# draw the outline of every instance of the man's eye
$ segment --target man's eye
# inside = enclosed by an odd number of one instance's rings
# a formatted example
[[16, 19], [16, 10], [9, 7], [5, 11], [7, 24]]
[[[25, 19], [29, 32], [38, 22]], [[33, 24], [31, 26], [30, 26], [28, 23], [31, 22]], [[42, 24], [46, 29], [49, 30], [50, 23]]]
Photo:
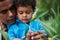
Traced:
[[6, 14], [8, 10], [4, 10], [0, 12], [0, 13], [5, 14]]

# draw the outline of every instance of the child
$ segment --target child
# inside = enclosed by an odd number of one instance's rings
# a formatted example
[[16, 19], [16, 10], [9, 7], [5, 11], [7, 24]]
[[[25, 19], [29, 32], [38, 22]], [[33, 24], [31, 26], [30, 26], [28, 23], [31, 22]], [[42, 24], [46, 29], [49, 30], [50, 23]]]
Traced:
[[[8, 30], [8, 35], [9, 35], [10, 40], [23, 40], [21, 39], [23, 36], [26, 36], [28, 32], [29, 29], [31, 32], [38, 32], [38, 31], [43, 31], [44, 32], [45, 31], [40, 23], [39, 20], [36, 19], [36, 20], [33, 21], [31, 22], [30, 21], [35, 10], [35, 7], [36, 7], [36, 0], [17, 0], [17, 2], [16, 2], [16, 7], [17, 7], [17, 19], [16, 19], [16, 23], [12, 25], [11, 26], [10, 29]], [[24, 40], [24, 39], [23, 39]], [[37, 39], [36, 40], [37, 40]]]

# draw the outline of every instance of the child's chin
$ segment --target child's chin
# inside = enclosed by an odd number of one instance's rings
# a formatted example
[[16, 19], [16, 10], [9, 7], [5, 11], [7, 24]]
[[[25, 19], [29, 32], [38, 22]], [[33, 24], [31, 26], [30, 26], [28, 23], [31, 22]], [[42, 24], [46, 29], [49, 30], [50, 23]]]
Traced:
[[28, 23], [28, 21], [23, 21], [23, 23]]

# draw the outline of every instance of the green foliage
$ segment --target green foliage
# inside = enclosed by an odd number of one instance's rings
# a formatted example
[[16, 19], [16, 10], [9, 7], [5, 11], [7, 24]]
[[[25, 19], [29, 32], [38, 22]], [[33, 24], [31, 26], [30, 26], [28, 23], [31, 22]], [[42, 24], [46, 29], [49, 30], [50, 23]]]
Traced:
[[[32, 21], [38, 18], [42, 18], [42, 21], [41, 22], [48, 33], [50, 38], [51, 36], [52, 40], [60, 40], [60, 0], [37, 0], [37, 9], [38, 9], [37, 13], [36, 13], [35, 18]], [[7, 33], [5, 33], [4, 31], [0, 30], [0, 33], [4, 36], [5, 40], [9, 40]], [[46, 21], [46, 20], [44, 20], [44, 17], [47, 18], [50, 16], [49, 20]], [[27, 29], [25, 34], [26, 35], [28, 29]], [[48, 16], [47, 15], [48, 15]], [[52, 16], [51, 16], [52, 15]], [[45, 16], [46, 16], [46, 17]]]
[[8, 34], [2, 30], [0, 30], [0, 32], [3, 36], [5, 39], [5, 40], [9, 40]]
[[[38, 3], [37, 3], [38, 4], [37, 7], [38, 9], [42, 10], [41, 11], [36, 13], [36, 18], [39, 18], [40, 17], [40, 20], [41, 18], [43, 19], [41, 22], [48, 33], [50, 38], [51, 36], [52, 40], [60, 40], [60, 5], [59, 5], [60, 3], [59, 2], [60, 2], [60, 0], [38, 0]], [[48, 18], [49, 17], [49, 20], [46, 21], [46, 20], [45, 21], [43, 17], [46, 15], [47, 17], [46, 18]], [[48, 11], [46, 14], [44, 12]], [[50, 15], [50, 18], [48, 14], [52, 14]], [[45, 14], [43, 16], [40, 15]], [[38, 14], [39, 12], [40, 14]], [[43, 11], [45, 11], [43, 12]], [[53, 15], [51, 16], [51, 15]], [[39, 11], [39, 10], [38, 11]], [[48, 16], [47, 15], [48, 15]]]
[[[49, 19], [46, 23], [45, 21], [41, 23], [45, 26], [44, 27], [49, 34], [49, 35], [52, 39], [53, 40], [60, 40], [60, 14], [58, 13], [59, 14], [54, 14], [55, 16], [55, 18], [51, 18], [53, 17], [49, 18]], [[53, 12], [55, 13], [54, 10]]]
[[[59, 5], [60, 7], [59, 3], [60, 5], [60, 0], [37, 0], [37, 8], [42, 11], [44, 11], [48, 10], [48, 14], [43, 16], [46, 20], [47, 19], [52, 16], [54, 17], [54, 15], [52, 11], [51, 12], [51, 8], [53, 8], [57, 14], [59, 8], [59, 12], [60, 10], [60, 9]], [[57, 8], [58, 6], [58, 9]]]

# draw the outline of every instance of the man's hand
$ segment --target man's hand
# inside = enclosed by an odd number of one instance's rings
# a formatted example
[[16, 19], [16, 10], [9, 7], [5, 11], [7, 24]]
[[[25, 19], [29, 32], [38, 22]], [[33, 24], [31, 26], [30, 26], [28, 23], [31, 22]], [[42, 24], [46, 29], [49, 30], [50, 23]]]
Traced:
[[0, 26], [3, 31], [6, 31], [7, 29], [0, 20]]

